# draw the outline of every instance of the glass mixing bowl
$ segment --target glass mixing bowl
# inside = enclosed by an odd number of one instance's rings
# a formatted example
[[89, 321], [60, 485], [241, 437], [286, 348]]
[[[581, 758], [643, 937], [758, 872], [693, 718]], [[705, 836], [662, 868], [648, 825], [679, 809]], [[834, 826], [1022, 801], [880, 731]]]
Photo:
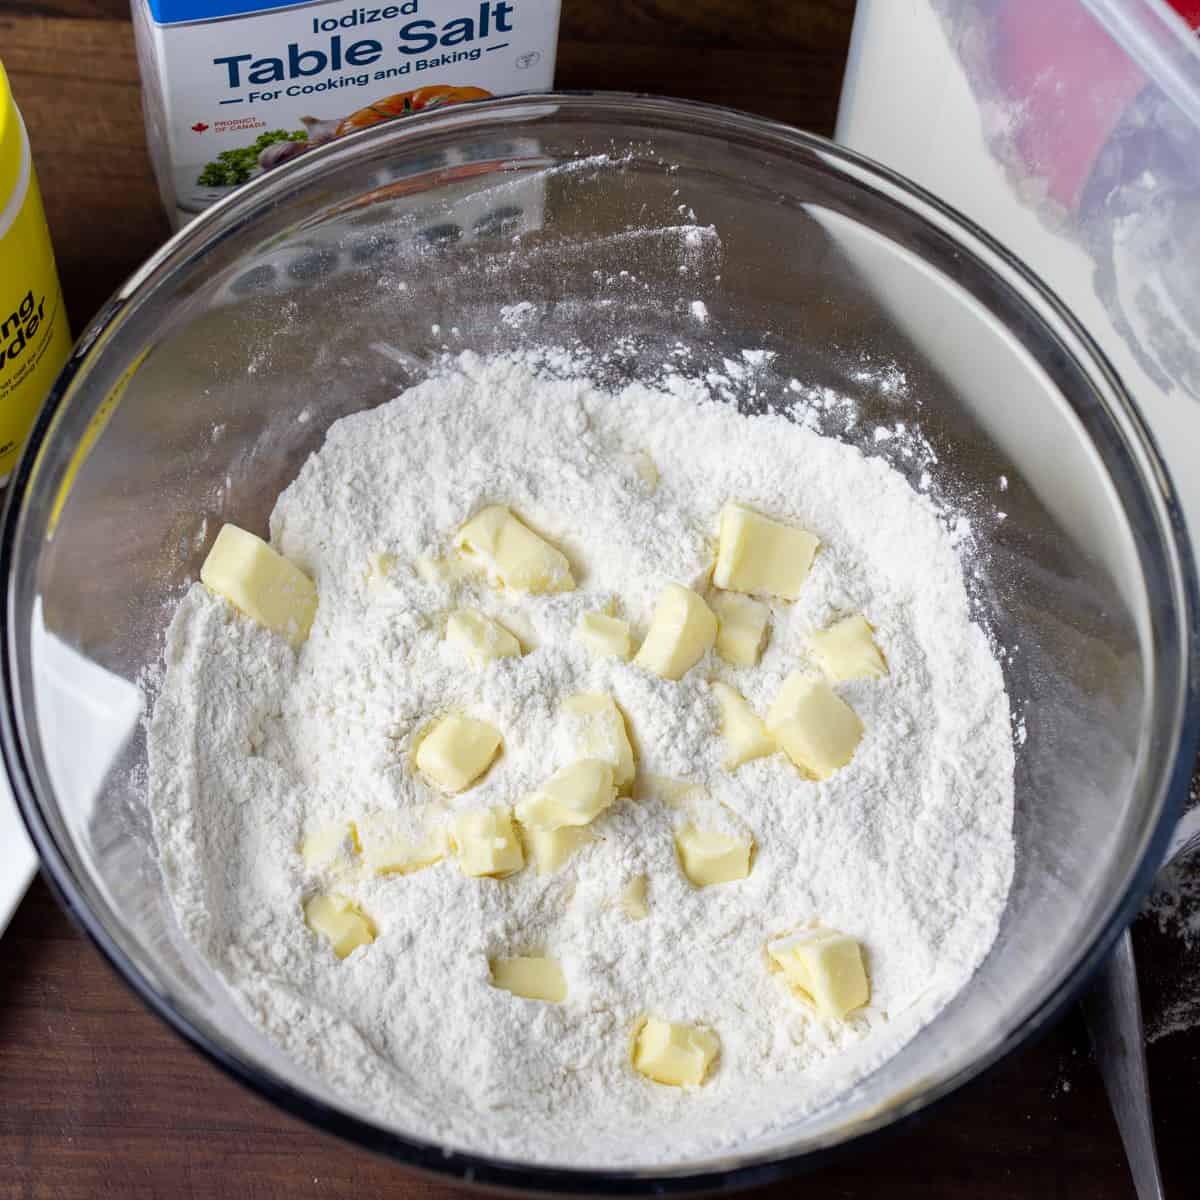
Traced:
[[[142, 998], [199, 1049], [247, 1085], [318, 1126], [414, 1166], [461, 1178], [549, 1191], [709, 1190], [774, 1179], [942, 1097], [1046, 1024], [1074, 994], [1134, 912], [1161, 857], [1196, 751], [1195, 578], [1167, 476], [1130, 399], [1094, 344], [1028, 270], [936, 200], [850, 152], [772, 122], [692, 104], [613, 95], [518, 97], [414, 117], [340, 140], [259, 179], [189, 226], [147, 263], [87, 329], [39, 422], [10, 489], [0, 554], [6, 597], [3, 750], [16, 792], [48, 873], [74, 916]], [[976, 546], [968, 573], [980, 616], [996, 634], [1017, 719], [1016, 875], [996, 946], [969, 986], [897, 1056], [830, 1107], [717, 1158], [620, 1171], [576, 1170], [478, 1157], [385, 1127], [296, 1068], [259, 1035], [176, 931], [159, 874], [143, 797], [146, 751], [134, 681], [153, 680], [173, 602], [193, 578], [222, 520], [262, 530], [274, 499], [335, 418], [385, 401], [420, 379], [447, 349], [488, 351], [549, 342], [591, 350], [611, 381], [668, 367], [724, 374], [723, 395], [752, 411], [801, 397], [806, 416], [893, 463], [965, 515]], [[926, 440], [888, 437], [901, 422]], [[847, 399], [858, 419], [846, 432]]]

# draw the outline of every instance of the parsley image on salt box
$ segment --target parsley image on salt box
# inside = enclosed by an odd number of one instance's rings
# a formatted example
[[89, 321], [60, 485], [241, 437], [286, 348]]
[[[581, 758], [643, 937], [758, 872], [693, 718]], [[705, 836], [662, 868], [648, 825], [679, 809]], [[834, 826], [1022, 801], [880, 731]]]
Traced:
[[[170, 219], [176, 229], [237, 187], [341, 136], [418, 113], [516, 92], [548, 91], [553, 85], [560, 0], [401, 0], [376, 7], [357, 3], [295, 3], [291, 0], [132, 0], [148, 144], [157, 182]], [[468, 237], [480, 225], [479, 214], [460, 223]]]

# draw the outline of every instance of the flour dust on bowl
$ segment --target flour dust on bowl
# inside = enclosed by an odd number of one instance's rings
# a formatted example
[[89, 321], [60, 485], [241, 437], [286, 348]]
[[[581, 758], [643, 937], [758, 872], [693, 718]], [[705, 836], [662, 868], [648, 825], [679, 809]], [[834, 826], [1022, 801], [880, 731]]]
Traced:
[[[207, 213], [147, 264], [85, 335], [17, 473], [3, 531], [8, 610], [4, 752], [27, 821], [59, 890], [91, 935], [151, 1006], [232, 1074], [313, 1123], [410, 1164], [461, 1177], [541, 1190], [709, 1189], [771, 1179], [931, 1103], [1041, 1027], [1067, 1001], [1136, 907], [1161, 853], [1194, 752], [1193, 575], [1163, 471], [1121, 386], [1083, 333], [1026, 271], [927, 196], [823, 141], [748, 117], [671, 101], [575, 96], [494, 101], [348, 137], [266, 176]], [[319, 603], [276, 634], [235, 611], [221, 595], [280, 567], [259, 548], [200, 567], [227, 523], [265, 536], [315, 582]], [[866, 985], [819, 987], [819, 967], [858, 942]], [[812, 558], [795, 571], [754, 555], [758, 535]], [[799, 719], [817, 705], [841, 732], [814, 745]], [[436, 819], [399, 830], [420, 802]], [[575, 1120], [557, 1125], [539, 1094]]]

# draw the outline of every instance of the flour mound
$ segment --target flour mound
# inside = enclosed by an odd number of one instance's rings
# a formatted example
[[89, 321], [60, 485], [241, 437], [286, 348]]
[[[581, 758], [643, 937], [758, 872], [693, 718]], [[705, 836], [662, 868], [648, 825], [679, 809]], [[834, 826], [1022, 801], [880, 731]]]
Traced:
[[[405, 1133], [463, 1149], [561, 1165], [651, 1165], [718, 1153], [812, 1113], [888, 1058], [966, 982], [993, 943], [1012, 875], [1013, 750], [1003, 677], [983, 632], [972, 621], [959, 558], [933, 505], [884, 462], [778, 415], [747, 417], [711, 397], [708, 384], [678, 378], [609, 393], [583, 375], [552, 377], [519, 356], [483, 361], [465, 354], [439, 375], [375, 410], [341, 419], [276, 503], [271, 543], [315, 578], [321, 599], [312, 635], [298, 654], [195, 584], [170, 625], [166, 676], [150, 727], [150, 798], [165, 875], [182, 929], [265, 1033], [331, 1090]], [[305, 867], [295, 847], [308, 830], [430, 801], [407, 762], [414, 736], [433, 713], [462, 708], [503, 730], [504, 753], [480, 784], [448, 802], [453, 811], [514, 802], [575, 756], [558, 711], [563, 698], [580, 691], [610, 691], [629, 718], [642, 772], [692, 781], [753, 832], [758, 851], [748, 880], [697, 891], [677, 868], [670, 810], [653, 796], [621, 800], [596, 823], [597, 838], [553, 877], [526, 870], [504, 881], [463, 877], [451, 860], [411, 875], [356, 879], [338, 884], [377, 924], [378, 940], [341, 963], [303, 924], [302, 901], [330, 882]], [[721, 505], [731, 498], [813, 531], [823, 544], [798, 602], [773, 606], [769, 643], [759, 666], [736, 670], [710, 655], [676, 684], [587, 652], [574, 631], [581, 613], [613, 606], [642, 636], [658, 591], [670, 580], [704, 586]], [[789, 671], [805, 664], [805, 634], [855, 610], [868, 614], [892, 673], [838, 686], [867, 730], [852, 763], [824, 783], [806, 782], [780, 754], [725, 773], [710, 680], [731, 681], [762, 714]], [[486, 503], [504, 503], [569, 556], [580, 589], [564, 595], [518, 599], [476, 583], [429, 586], [410, 569], [419, 554], [447, 554], [454, 529]], [[810, 1016], [763, 963], [766, 938], [816, 918], [861, 940], [870, 969], [871, 1003], [842, 1024]], [[683, 1091], [647, 1083], [629, 1067], [629, 1033], [644, 1012], [713, 1027], [723, 1042], [718, 1068], [703, 1088]], [[448, 608], [476, 606], [518, 633], [528, 653], [474, 670], [441, 636]], [[526, 1002], [489, 985], [489, 957], [546, 952], [561, 962], [569, 997], [561, 1006]], [[647, 875], [649, 918], [630, 922], [618, 899], [633, 875]], [[386, 552], [399, 563], [385, 585], [368, 581], [368, 557]], [[648, 453], [661, 479], [652, 491], [639, 471]]]

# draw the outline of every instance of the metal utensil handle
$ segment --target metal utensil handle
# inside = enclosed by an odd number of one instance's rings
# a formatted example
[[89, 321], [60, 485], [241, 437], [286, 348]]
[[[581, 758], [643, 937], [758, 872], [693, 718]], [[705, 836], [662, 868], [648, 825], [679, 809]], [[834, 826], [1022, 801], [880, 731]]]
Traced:
[[1115, 1115], [1139, 1200], [1164, 1200], [1154, 1134], [1143, 1041], [1143, 1025], [1131, 935], [1126, 931], [1082, 998], [1081, 1003], [1097, 1062]]
[[1200, 807], [1196, 807], [1184, 814], [1178, 822], [1168, 848], [1164, 865], [1168, 865], [1177, 858], [1187, 855], [1196, 850], [1200, 850]]

